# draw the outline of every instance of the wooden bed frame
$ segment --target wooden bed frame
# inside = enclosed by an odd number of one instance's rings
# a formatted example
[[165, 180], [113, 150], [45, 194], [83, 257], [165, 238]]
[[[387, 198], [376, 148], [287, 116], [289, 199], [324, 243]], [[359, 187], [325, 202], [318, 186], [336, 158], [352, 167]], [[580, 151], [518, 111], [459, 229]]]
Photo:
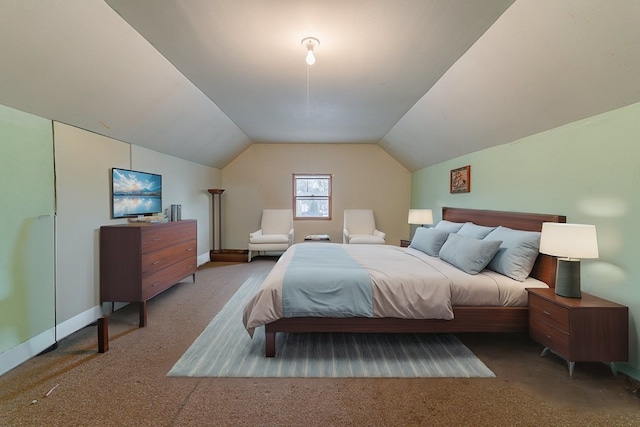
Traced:
[[[424, 319], [374, 318], [327, 318], [309, 317], [283, 318], [265, 325], [266, 349], [266, 357], [274, 357], [276, 352], [276, 332], [302, 333], [313, 332], [385, 333], [445, 333], [468, 332], [528, 332], [528, 307], [453, 306], [454, 320]], [[566, 217], [559, 215], [509, 212], [443, 207], [442, 218], [454, 222], [465, 222], [470, 221], [478, 225], [489, 226], [499, 226], [528, 231], [541, 231], [542, 222], [566, 222]], [[547, 283], [550, 287], [554, 287], [557, 263], [556, 258], [543, 254], [539, 254], [530, 276]]]

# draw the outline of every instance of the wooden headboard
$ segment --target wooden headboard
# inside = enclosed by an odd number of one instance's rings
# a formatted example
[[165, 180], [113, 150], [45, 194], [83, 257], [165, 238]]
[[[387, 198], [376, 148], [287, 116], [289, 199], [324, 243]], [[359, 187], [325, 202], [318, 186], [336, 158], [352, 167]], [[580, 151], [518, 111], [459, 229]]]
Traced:
[[[527, 231], [541, 231], [543, 222], [557, 222], [562, 223], [566, 222], [566, 216], [550, 214], [543, 214], [499, 211], [446, 207], [442, 207], [442, 219], [454, 222], [472, 222], [478, 225], [496, 227], [500, 225], [510, 228]], [[555, 287], [556, 272], [557, 266], [557, 258], [543, 254], [539, 254], [530, 276], [547, 283], [550, 287]]]

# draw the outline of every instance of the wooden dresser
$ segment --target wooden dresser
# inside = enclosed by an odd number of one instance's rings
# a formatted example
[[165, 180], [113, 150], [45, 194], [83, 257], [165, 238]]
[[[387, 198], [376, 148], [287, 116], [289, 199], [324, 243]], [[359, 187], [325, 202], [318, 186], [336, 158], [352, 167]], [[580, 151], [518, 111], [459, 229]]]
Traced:
[[147, 318], [146, 301], [190, 275], [195, 279], [195, 273], [197, 266], [197, 220], [184, 220], [175, 222], [157, 223], [133, 223], [100, 227], [100, 302], [134, 302], [140, 304], [140, 314], [139, 327], [145, 327]]

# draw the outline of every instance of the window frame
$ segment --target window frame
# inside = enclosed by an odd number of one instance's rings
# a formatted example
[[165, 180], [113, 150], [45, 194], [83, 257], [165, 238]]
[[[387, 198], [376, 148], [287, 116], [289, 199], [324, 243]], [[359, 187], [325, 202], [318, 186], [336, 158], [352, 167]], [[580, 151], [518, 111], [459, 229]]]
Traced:
[[[332, 174], [326, 173], [319, 174], [307, 173], [292, 173], [292, 201], [294, 217], [294, 220], [332, 220]], [[328, 196], [297, 196], [297, 179], [312, 178], [318, 179], [323, 178], [328, 179]], [[299, 198], [302, 199], [308, 199], [327, 200], [328, 204], [328, 216], [298, 216], [297, 207], [297, 202]]]

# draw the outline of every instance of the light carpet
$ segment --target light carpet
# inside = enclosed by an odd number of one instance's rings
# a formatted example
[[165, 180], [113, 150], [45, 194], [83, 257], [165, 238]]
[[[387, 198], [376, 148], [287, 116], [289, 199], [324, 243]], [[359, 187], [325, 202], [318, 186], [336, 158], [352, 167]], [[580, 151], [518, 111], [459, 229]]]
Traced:
[[264, 279], [264, 276], [253, 276], [246, 281], [169, 371], [168, 376], [195, 377], [422, 377], [494, 377], [494, 373], [452, 334], [366, 334], [328, 333], [276, 334], [276, 358], [265, 358], [265, 341], [263, 328], [257, 328], [252, 340], [242, 324], [242, 311], [249, 299], [253, 296]]

